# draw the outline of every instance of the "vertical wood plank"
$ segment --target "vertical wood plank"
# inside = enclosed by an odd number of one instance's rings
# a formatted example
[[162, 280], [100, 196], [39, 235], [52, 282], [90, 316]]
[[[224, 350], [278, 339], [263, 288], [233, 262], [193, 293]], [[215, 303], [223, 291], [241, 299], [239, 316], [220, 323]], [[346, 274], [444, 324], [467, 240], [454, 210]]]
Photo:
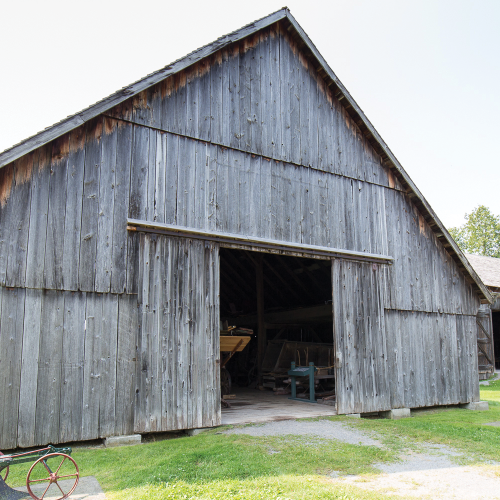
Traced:
[[85, 145], [86, 132], [84, 125], [73, 130], [69, 135], [69, 149], [67, 179], [67, 189], [63, 243], [62, 275], [63, 287], [66, 290], [72, 290], [74, 291], [79, 289], [78, 273], [79, 267], [79, 255], [82, 220], [82, 206], [84, 194]]
[[[50, 165], [51, 152], [52, 144], [40, 148], [37, 160], [34, 164], [32, 181], [31, 200], [31, 209], [28, 242], [28, 247], [26, 277], [26, 286], [30, 288], [43, 288], [43, 282], [46, 236], [47, 232], [47, 220], [49, 195]], [[4, 209], [0, 207], [0, 234], [2, 231], [2, 227], [4, 223], [2, 214]], [[0, 262], [1, 260], [1, 241], [0, 243]]]
[[61, 396], [59, 423], [60, 421], [59, 436], [59, 442], [77, 441], [81, 440], [82, 422], [83, 398], [84, 354], [85, 340], [85, 324], [86, 292], [64, 292], [64, 324], [61, 347], [62, 351], [61, 385], [60, 390]]
[[23, 333], [21, 377], [20, 384], [19, 412], [18, 433], [18, 446], [23, 447], [32, 446], [35, 442], [35, 423], [39, 358], [40, 339], [41, 327], [41, 301], [42, 292], [39, 290], [26, 289], [24, 329]]
[[111, 293], [122, 293], [126, 291], [132, 294], [132, 287], [127, 286], [128, 243], [127, 228], [126, 220], [129, 212], [129, 199], [131, 171], [132, 140], [133, 136], [133, 127], [129, 124], [125, 124], [119, 121], [117, 132], [117, 144], [114, 195], [113, 231], [112, 240], [112, 260]]
[[118, 325], [118, 295], [108, 293], [102, 295], [102, 316], [99, 320], [101, 324], [100, 328], [101, 336], [100, 352], [94, 354], [97, 354], [97, 367], [100, 379], [99, 404], [99, 433], [100, 437], [105, 437], [115, 435], [116, 408], [117, 343]]
[[47, 444], [59, 441], [61, 393], [62, 371], [62, 352], [64, 313], [64, 295], [61, 291], [45, 290], [42, 297], [41, 320], [42, 327], [41, 334], [41, 341], [39, 351], [39, 360], [36, 405], [35, 436], [35, 444]]
[[179, 174], [178, 169], [179, 137], [171, 134], [167, 134], [166, 168], [165, 208], [165, 222], [168, 224], [177, 224], [177, 208], [178, 186], [178, 180]]
[[11, 196], [14, 184], [14, 163], [11, 163], [0, 170], [0, 285], [5, 287], [6, 270], [8, 261], [10, 230], [10, 222], [12, 215], [12, 204], [8, 202]]
[[99, 189], [99, 202], [97, 228], [96, 268], [95, 285], [95, 291], [107, 293], [111, 290], [113, 235], [114, 199], [116, 159], [117, 153], [117, 121], [106, 117], [104, 119], [104, 133], [102, 137], [102, 158], [100, 170]]
[[62, 289], [63, 285], [63, 252], [66, 203], [67, 191], [67, 176], [69, 149], [69, 134], [55, 140], [52, 151], [50, 184], [49, 187], [49, 203], [45, 254], [44, 273], [44, 287], [48, 289]]
[[11, 231], [7, 266], [6, 271], [6, 286], [19, 286], [24, 287], [26, 282], [26, 276], [27, 254], [30, 214], [30, 208], [31, 184], [33, 169], [33, 165], [35, 158], [35, 153], [29, 153], [15, 162], [14, 183], [14, 188], [9, 201], [11, 205], [11, 218], [10, 227]]
[[138, 320], [137, 297], [132, 295], [120, 295], [118, 299], [118, 334], [117, 353], [116, 386], [115, 404], [116, 408], [115, 427], [115, 433], [118, 435], [128, 435], [133, 433], [134, 423], [134, 409], [135, 393], [136, 371], [136, 344], [138, 332]]
[[82, 209], [82, 221], [79, 266], [79, 282], [80, 290], [85, 291], [93, 291], [95, 284], [95, 264], [97, 248], [97, 240], [99, 209], [99, 181], [101, 162], [101, 143], [103, 123], [101, 117], [87, 123], [84, 180], [83, 202]]
[[83, 391], [82, 430], [82, 439], [85, 440], [95, 439], [99, 437], [99, 416], [100, 410], [99, 406], [101, 386], [101, 379], [99, 371], [100, 347], [102, 341], [101, 320], [103, 312], [102, 301], [102, 295], [94, 293], [88, 293], [86, 299], [85, 336]]
[[2, 289], [0, 336], [0, 399], [2, 403], [0, 407], [0, 434], [3, 449], [17, 448], [18, 442], [18, 413], [20, 397], [20, 389], [22, 354], [25, 290], [17, 288], [12, 290]]

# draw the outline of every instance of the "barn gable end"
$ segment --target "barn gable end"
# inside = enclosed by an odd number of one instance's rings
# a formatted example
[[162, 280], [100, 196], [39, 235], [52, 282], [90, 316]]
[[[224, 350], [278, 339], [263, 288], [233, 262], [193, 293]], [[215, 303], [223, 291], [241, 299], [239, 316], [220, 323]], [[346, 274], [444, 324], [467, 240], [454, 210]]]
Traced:
[[[479, 279], [467, 269], [444, 231], [401, 171], [388, 163], [388, 155], [350, 112], [351, 105], [318, 65], [288, 11], [218, 46], [170, 75], [155, 77], [151, 84], [130, 97], [122, 95], [91, 118], [7, 164], [0, 171], [0, 382], [0, 400], [7, 401], [0, 413], [0, 448], [89, 439], [133, 432], [151, 432], [220, 424], [218, 358], [218, 242], [201, 244], [193, 231], [212, 235], [234, 235], [260, 241], [338, 250], [333, 263], [333, 295], [339, 411], [364, 412], [396, 408], [465, 403], [478, 400], [475, 318], [480, 302], [490, 297]], [[173, 238], [160, 233], [166, 228], [192, 231], [190, 238]], [[142, 233], [145, 223], [149, 225], [156, 234]]]

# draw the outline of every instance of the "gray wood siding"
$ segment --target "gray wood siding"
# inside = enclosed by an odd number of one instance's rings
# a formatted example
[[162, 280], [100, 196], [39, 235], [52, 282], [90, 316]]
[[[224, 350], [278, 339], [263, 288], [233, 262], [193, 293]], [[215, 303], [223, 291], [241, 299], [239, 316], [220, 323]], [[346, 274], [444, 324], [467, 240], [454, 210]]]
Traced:
[[179, 238], [141, 234], [139, 247], [140, 263], [138, 365], [134, 431], [141, 433], [207, 427], [220, 424], [219, 339], [219, 253], [217, 244]]
[[383, 295], [384, 291], [383, 280], [383, 272], [378, 264], [353, 262], [335, 258], [332, 264], [334, 338], [336, 357], [336, 377], [337, 411], [341, 413], [364, 413], [391, 409], [391, 399], [389, 391], [389, 379], [391, 375], [387, 365], [386, 330], [384, 320]]
[[[116, 108], [114, 114], [147, 126], [100, 117], [0, 171], [0, 282], [6, 285], [65, 290], [122, 293], [137, 293], [138, 239], [126, 234], [126, 217], [294, 242], [329, 246], [349, 250], [392, 255], [396, 262], [387, 271], [386, 308], [433, 312], [475, 314], [480, 302], [458, 267], [367, 142], [304, 59], [291, 40], [276, 27], [167, 80]], [[279, 134], [282, 147], [265, 150]], [[241, 118], [250, 109], [250, 121]], [[299, 144], [315, 145], [310, 151]], [[309, 128], [304, 123], [304, 112], [308, 118]], [[238, 127], [246, 127], [242, 136]]]
[[385, 190], [385, 197], [387, 220], [386, 224], [388, 245], [387, 253], [396, 260], [387, 273], [386, 308], [413, 311], [422, 311], [455, 314], [475, 315], [480, 305], [479, 299], [454, 261], [439, 242], [407, 196], [394, 190]]
[[276, 24], [241, 42], [219, 51], [207, 59], [198, 63], [129, 99], [105, 114], [136, 123], [271, 158], [388, 186], [397, 183], [357, 126], [289, 36], [280, 25]]
[[390, 375], [390, 384], [391, 404], [393, 408], [430, 406], [462, 403], [479, 400], [479, 389], [477, 373], [477, 347], [475, 343], [476, 320], [474, 316], [402, 311], [385, 310], [388, 371]]
[[135, 364], [137, 329], [137, 296], [15, 288], [11, 290], [0, 286], [0, 401], [0, 450], [12, 448], [91, 439], [133, 432], [133, 406], [135, 394]]

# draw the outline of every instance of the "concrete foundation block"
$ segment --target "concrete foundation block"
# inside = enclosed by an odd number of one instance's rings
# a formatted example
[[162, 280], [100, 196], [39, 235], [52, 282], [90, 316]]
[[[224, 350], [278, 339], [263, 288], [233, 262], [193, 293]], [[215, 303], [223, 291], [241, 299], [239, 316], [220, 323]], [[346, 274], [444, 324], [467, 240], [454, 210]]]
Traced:
[[347, 414], [345, 415], [346, 417], [357, 418], [361, 418], [361, 414], [359, 413], [355, 413], [351, 414]]
[[195, 429], [189, 429], [185, 431], [188, 436], [195, 436], [202, 433], [207, 431], [211, 429], [209, 428], [197, 428]]
[[464, 404], [460, 405], [460, 408], [471, 410], [481, 411], [485, 411], [489, 410], [489, 406], [488, 402], [484, 401], [480, 401], [478, 402], [471, 402], [467, 404]]
[[411, 412], [410, 408], [399, 408], [395, 409], [391, 409], [393, 410], [379, 412], [380, 416], [384, 418], [397, 420], [398, 419], [407, 418], [411, 417]]
[[104, 439], [104, 443], [106, 447], [128, 446], [141, 444], [142, 438], [140, 434], [134, 434], [136, 435], [115, 436], [109, 437]]

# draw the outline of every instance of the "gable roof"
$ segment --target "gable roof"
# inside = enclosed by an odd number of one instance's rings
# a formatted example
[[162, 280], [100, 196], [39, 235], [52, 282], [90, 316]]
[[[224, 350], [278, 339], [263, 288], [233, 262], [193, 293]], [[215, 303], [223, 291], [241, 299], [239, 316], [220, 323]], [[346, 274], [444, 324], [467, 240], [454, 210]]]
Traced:
[[468, 254], [465, 255], [482, 280], [485, 285], [493, 289], [498, 289], [493, 291], [497, 292], [500, 291], [500, 258]]
[[35, 135], [0, 153], [0, 168], [41, 146], [46, 144], [135, 95], [225, 47], [277, 22], [282, 22], [296, 43], [310, 61], [319, 75], [323, 78], [330, 89], [356, 123], [376, 151], [381, 157], [384, 164], [396, 176], [409, 197], [420, 212], [438, 239], [465, 275], [469, 277], [471, 284], [483, 302], [492, 302], [492, 296], [464, 255], [419, 190], [358, 105], [323, 58], [312, 42], [291, 14], [289, 9], [285, 7], [236, 31], [222, 37], [132, 84], [127, 86], [89, 107], [49, 127]]

